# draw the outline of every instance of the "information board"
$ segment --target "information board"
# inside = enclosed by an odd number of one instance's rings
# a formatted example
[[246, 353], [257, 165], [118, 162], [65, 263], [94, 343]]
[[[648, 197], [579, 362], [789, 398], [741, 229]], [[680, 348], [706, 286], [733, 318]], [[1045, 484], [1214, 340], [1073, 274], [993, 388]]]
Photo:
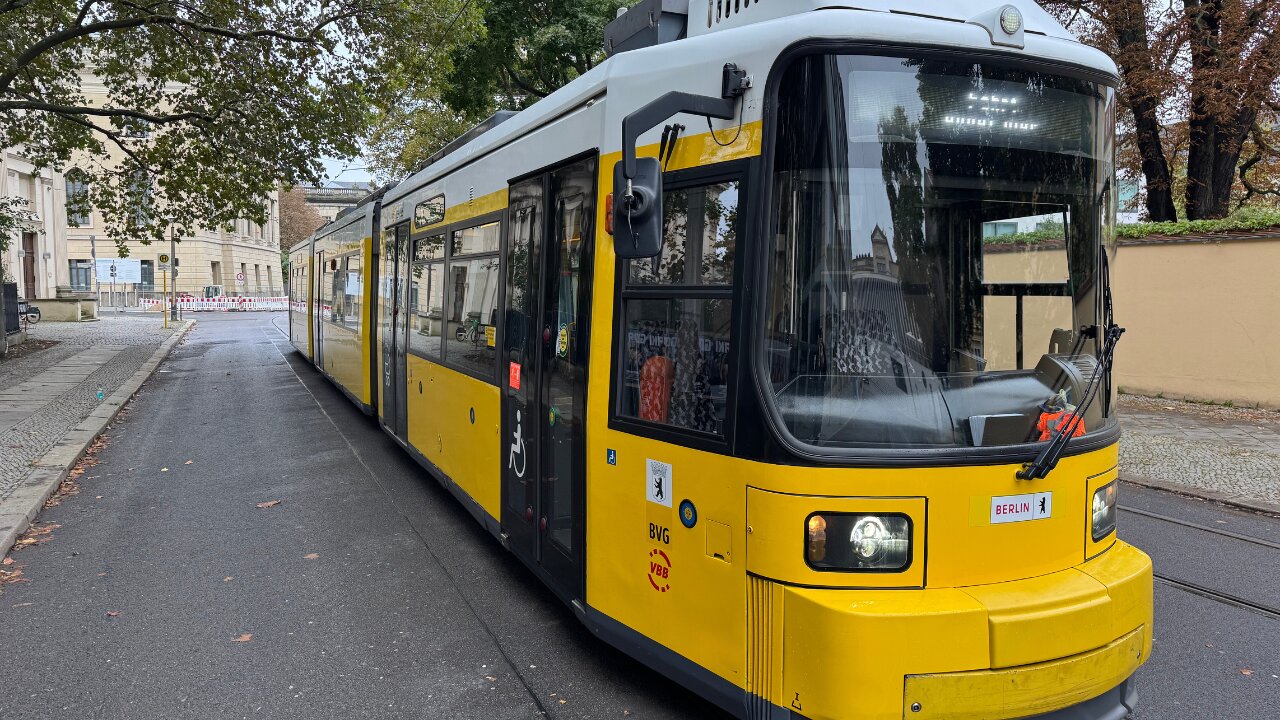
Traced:
[[137, 259], [121, 258], [96, 259], [96, 276], [99, 283], [109, 283], [114, 282], [119, 284], [142, 283], [141, 266], [141, 261]]

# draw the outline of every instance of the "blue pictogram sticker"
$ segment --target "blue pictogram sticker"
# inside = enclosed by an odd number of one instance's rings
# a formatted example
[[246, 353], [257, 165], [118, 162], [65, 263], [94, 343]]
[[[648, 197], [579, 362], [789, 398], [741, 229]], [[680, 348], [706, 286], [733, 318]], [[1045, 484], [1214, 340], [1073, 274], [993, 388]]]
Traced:
[[697, 511], [692, 501], [688, 499], [684, 499], [679, 506], [679, 516], [682, 523], [686, 528], [693, 528], [697, 522]]
[[616, 466], [617, 462], [617, 457], [615, 449], [607, 449], [607, 460], [609, 465]]

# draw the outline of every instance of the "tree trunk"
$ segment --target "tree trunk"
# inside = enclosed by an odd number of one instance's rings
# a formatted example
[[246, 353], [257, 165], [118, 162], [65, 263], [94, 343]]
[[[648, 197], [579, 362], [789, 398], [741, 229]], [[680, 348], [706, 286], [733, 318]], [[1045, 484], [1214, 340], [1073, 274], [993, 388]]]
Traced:
[[1212, 169], [1213, 177], [1212, 192], [1208, 199], [1206, 218], [1222, 218], [1230, 214], [1230, 202], [1242, 151], [1247, 134], [1257, 118], [1258, 110], [1250, 108], [1241, 108], [1232, 122], [1224, 127], [1220, 126], [1216, 134]]
[[1125, 102], [1135, 118], [1135, 138], [1142, 160], [1142, 170], [1146, 183], [1146, 203], [1149, 219], [1153, 221], [1177, 221], [1176, 211], [1173, 201], [1171, 174], [1168, 162], [1163, 150], [1157, 113], [1158, 103], [1155, 93], [1138, 80], [1139, 74], [1150, 70], [1151, 61], [1149, 41], [1143, 0], [1123, 0], [1116, 4], [1113, 28], [1117, 45], [1117, 59], [1120, 70], [1126, 81]]
[[1142, 159], [1142, 169], [1146, 182], [1146, 204], [1149, 220], [1153, 222], [1177, 222], [1177, 215], [1174, 203], [1170, 169], [1162, 147], [1159, 122], [1156, 115], [1156, 103], [1148, 98], [1130, 104], [1135, 117], [1136, 139]]
[[[1220, 178], [1214, 169], [1218, 164], [1218, 149], [1224, 147], [1230, 139], [1220, 136], [1219, 117], [1215, 101], [1221, 99], [1223, 90], [1221, 79], [1222, 61], [1219, 44], [1221, 0], [1183, 0], [1190, 28], [1190, 43], [1192, 66], [1188, 156], [1187, 161], [1187, 185], [1185, 198], [1187, 219], [1195, 220], [1213, 217], [1214, 199], [1223, 192], [1217, 185]], [[1229, 197], [1233, 173], [1229, 174], [1225, 191]]]

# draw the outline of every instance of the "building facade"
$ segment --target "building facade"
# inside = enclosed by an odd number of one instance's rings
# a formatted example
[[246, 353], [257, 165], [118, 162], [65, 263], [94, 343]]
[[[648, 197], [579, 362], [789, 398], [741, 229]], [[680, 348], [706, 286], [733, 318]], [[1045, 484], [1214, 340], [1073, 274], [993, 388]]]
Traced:
[[[261, 225], [242, 219], [229, 228], [200, 228], [193, 235], [177, 238], [175, 257], [178, 261], [177, 278], [170, 276], [168, 282], [175, 283], [177, 291], [194, 295], [219, 294], [267, 297], [283, 295], [279, 238], [278, 199], [274, 192], [265, 199], [269, 222]], [[66, 229], [66, 251], [69, 285], [76, 292], [110, 293], [94, 277], [94, 259], [118, 257], [115, 243], [101, 234], [102, 214], [92, 211], [85, 215], [68, 219], [77, 221]], [[137, 298], [161, 292], [165, 281], [158, 269], [159, 255], [170, 253], [169, 243], [128, 242], [129, 258], [141, 260], [143, 282], [132, 288]], [[71, 192], [78, 191], [73, 182], [68, 187]], [[121, 302], [134, 302], [127, 297]]]
[[333, 221], [342, 210], [355, 206], [375, 188], [371, 183], [355, 182], [342, 182], [336, 181], [330, 183], [325, 187], [316, 188], [312, 187], [303, 187], [307, 202], [321, 214], [326, 221]]
[[8, 247], [0, 261], [8, 281], [17, 281], [19, 298], [34, 299], [55, 297], [58, 286], [67, 284], [66, 223], [62, 174], [50, 169], [38, 169], [17, 149], [0, 149], [0, 195], [23, 199], [26, 209], [34, 213], [32, 221], [9, 237]]

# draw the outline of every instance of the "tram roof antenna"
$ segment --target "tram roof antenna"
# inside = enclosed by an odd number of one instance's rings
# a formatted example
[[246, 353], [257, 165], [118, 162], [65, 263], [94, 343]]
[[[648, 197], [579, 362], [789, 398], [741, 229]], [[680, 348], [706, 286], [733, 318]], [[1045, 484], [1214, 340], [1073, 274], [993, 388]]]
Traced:
[[687, 35], [689, 0], [643, 0], [621, 13], [604, 27], [604, 49], [607, 56], [622, 52], [684, 39]]

